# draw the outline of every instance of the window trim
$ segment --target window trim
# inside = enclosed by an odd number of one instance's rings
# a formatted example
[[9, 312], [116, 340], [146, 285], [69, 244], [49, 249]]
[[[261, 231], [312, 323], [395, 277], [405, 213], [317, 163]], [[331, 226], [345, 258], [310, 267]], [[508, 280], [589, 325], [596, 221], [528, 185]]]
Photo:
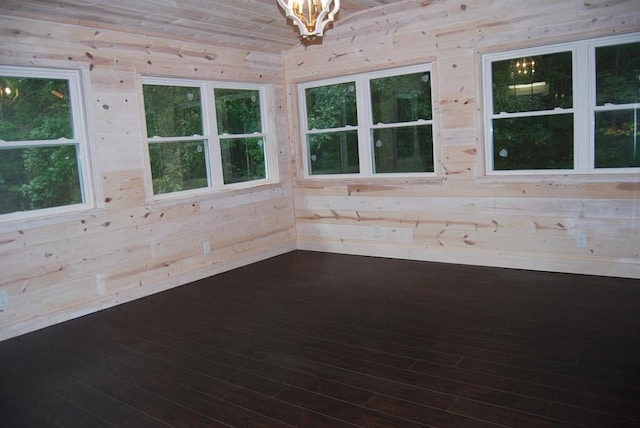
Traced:
[[[547, 176], [551, 177], [584, 175], [589, 176], [619, 175], [640, 172], [640, 167], [612, 168], [595, 168], [595, 126], [594, 113], [598, 108], [596, 101], [595, 47], [618, 45], [640, 41], [640, 33], [626, 34], [525, 48], [499, 52], [486, 53], [481, 56], [482, 76], [483, 109], [482, 118], [483, 127], [484, 177], [512, 177]], [[491, 66], [493, 62], [527, 56], [541, 55], [572, 51], [572, 72], [573, 108], [561, 110], [573, 114], [574, 139], [573, 144], [574, 165], [572, 169], [506, 170], [493, 170], [494, 149], [493, 144], [493, 119], [509, 117], [531, 117], [549, 112], [494, 113], [493, 95]], [[625, 104], [620, 109], [629, 108], [629, 104]], [[640, 103], [636, 103], [635, 108], [640, 108]], [[579, 70], [587, 70], [580, 73]]]
[[[297, 83], [298, 109], [298, 116], [300, 132], [300, 162], [303, 180], [346, 180], [350, 181], [375, 178], [376, 180], [393, 179], [433, 179], [439, 175], [438, 147], [436, 143], [437, 129], [437, 109], [435, 105], [434, 68], [432, 63], [421, 64], [336, 77], [321, 80]], [[431, 125], [432, 131], [434, 172], [414, 172], [380, 173], [374, 172], [374, 163], [371, 133], [374, 129], [389, 127], [399, 127], [397, 123], [386, 124], [382, 125], [373, 123], [370, 88], [369, 81], [372, 79], [399, 76], [419, 72], [429, 72], [431, 81], [431, 93], [432, 117], [429, 121], [421, 119], [413, 122], [402, 122], [400, 126]], [[308, 126], [306, 99], [306, 89], [338, 84], [351, 82], [355, 84], [356, 97], [356, 108], [358, 116], [358, 125], [309, 131]], [[344, 174], [310, 174], [310, 160], [307, 136], [314, 133], [353, 130], [357, 130], [358, 140], [359, 166], [361, 172]]]
[[0, 65], [0, 75], [4, 76], [51, 79], [63, 79], [68, 81], [69, 96], [71, 103], [71, 116], [74, 134], [72, 139], [42, 140], [14, 141], [3, 141], [2, 146], [8, 148], [17, 148], [33, 146], [45, 146], [78, 145], [77, 157], [80, 189], [83, 202], [61, 206], [0, 214], [0, 223], [18, 221], [57, 216], [95, 209], [94, 167], [90, 149], [87, 115], [87, 108], [84, 95], [84, 74], [81, 70], [40, 67], [10, 66]]
[[[151, 201], [158, 201], [189, 197], [206, 195], [229, 190], [251, 188], [279, 182], [276, 135], [274, 131], [272, 110], [266, 106], [273, 102], [272, 85], [266, 84], [235, 82], [224, 82], [157, 76], [143, 75], [140, 80], [141, 118], [143, 124], [142, 129], [144, 139], [145, 175], [147, 183], [147, 194], [151, 196]], [[220, 141], [225, 138], [218, 134], [214, 93], [214, 89], [224, 89], [257, 90], [260, 95], [260, 108], [262, 133], [250, 134], [251, 137], [262, 137], [264, 142], [265, 172], [266, 177], [262, 179], [225, 184], [223, 176], [221, 146]], [[193, 87], [199, 88], [201, 96], [203, 135], [198, 135], [179, 137], [148, 137], [147, 132], [143, 90], [143, 85], [151, 85]], [[155, 194], [153, 190], [153, 179], [151, 171], [149, 144], [176, 141], [207, 141], [206, 156], [205, 160], [207, 165], [208, 173], [207, 179], [208, 183], [207, 187]], [[240, 139], [248, 134], [232, 134]]]

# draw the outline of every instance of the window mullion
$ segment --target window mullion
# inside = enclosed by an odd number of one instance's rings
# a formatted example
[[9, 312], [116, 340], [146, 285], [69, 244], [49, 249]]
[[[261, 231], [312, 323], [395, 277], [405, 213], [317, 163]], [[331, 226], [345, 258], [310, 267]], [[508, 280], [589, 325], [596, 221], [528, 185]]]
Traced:
[[360, 174], [368, 176], [373, 175], [373, 164], [372, 135], [372, 112], [370, 88], [368, 79], [361, 75], [356, 81], [358, 121], [358, 144], [359, 152]]
[[593, 134], [592, 106], [595, 105], [595, 95], [590, 88], [592, 80], [595, 83], [595, 78], [591, 69], [594, 64], [590, 59], [590, 49], [587, 43], [578, 43], [574, 51], [573, 72], [574, 125], [574, 169], [580, 173], [586, 173], [593, 168], [594, 149]]
[[206, 157], [208, 165], [208, 183], [211, 188], [222, 188], [224, 184], [222, 165], [222, 159], [220, 147], [220, 139], [217, 132], [217, 120], [215, 107], [214, 88], [211, 84], [206, 84], [201, 90], [205, 91], [201, 96], [203, 103], [203, 125], [205, 136], [207, 143], [207, 155]]

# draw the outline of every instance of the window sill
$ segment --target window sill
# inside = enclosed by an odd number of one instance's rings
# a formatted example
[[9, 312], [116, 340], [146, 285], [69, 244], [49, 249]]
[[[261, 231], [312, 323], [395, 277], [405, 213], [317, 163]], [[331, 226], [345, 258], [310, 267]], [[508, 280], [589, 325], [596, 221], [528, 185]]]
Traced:
[[283, 187], [282, 181], [270, 181], [257, 184], [239, 185], [216, 189], [207, 188], [201, 191], [172, 195], [170, 193], [160, 198], [154, 199], [146, 204], [150, 207], [161, 208], [182, 204], [197, 203], [207, 200], [222, 198], [231, 197], [277, 189]]
[[434, 177], [389, 177], [367, 176], [369, 177], [345, 178], [347, 177], [335, 178], [317, 178], [313, 177], [297, 178], [296, 185], [303, 187], [334, 186], [348, 186], [371, 185], [377, 186], [392, 185], [443, 185], [443, 178], [432, 176]]
[[476, 177], [475, 181], [480, 184], [524, 183], [547, 183], [551, 184], [555, 183], [568, 184], [593, 183], [598, 183], [627, 182], [636, 183], [640, 182], [640, 174], [631, 172], [625, 172], [623, 173], [617, 173], [567, 174], [551, 174], [529, 175], [524, 174], [518, 175], [485, 175]]

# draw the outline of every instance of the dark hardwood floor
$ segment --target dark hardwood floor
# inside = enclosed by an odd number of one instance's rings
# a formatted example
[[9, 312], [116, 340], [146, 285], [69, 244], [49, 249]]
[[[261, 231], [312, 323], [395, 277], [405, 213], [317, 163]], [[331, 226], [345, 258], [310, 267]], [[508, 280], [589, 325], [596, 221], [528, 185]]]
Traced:
[[0, 343], [0, 425], [10, 427], [126, 427], [425, 427], [640, 427], [640, 281], [633, 280], [439, 264], [297, 251]]

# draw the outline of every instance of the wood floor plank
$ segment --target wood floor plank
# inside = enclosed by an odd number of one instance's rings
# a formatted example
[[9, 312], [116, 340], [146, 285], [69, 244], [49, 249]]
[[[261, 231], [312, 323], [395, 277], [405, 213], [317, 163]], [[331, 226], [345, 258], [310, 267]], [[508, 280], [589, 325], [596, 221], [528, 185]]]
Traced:
[[455, 428], [497, 428], [503, 426], [492, 423], [438, 409], [436, 409], [399, 399], [386, 396], [378, 395], [367, 404], [367, 407], [382, 412], [408, 419], [418, 420], [430, 426], [435, 427], [445, 426]]
[[273, 419], [282, 421], [293, 426], [309, 428], [352, 428], [357, 426], [346, 422], [339, 420], [332, 416], [316, 412], [270, 397], [263, 396], [244, 389], [240, 389], [225, 397], [225, 401], [229, 402], [267, 416]]
[[347, 403], [307, 391], [291, 387], [278, 394], [276, 398], [320, 413], [331, 414], [336, 418], [362, 426], [376, 426], [392, 428], [416, 428], [429, 426], [415, 421], [397, 417], [387, 413], [379, 412]]
[[12, 339], [0, 343], [0, 414], [8, 415], [0, 426], [21, 427], [119, 426], [347, 428], [351, 427], [532, 428], [604, 428], [640, 426], [640, 310], [640, 280], [503, 269], [299, 251], [295, 251]]

